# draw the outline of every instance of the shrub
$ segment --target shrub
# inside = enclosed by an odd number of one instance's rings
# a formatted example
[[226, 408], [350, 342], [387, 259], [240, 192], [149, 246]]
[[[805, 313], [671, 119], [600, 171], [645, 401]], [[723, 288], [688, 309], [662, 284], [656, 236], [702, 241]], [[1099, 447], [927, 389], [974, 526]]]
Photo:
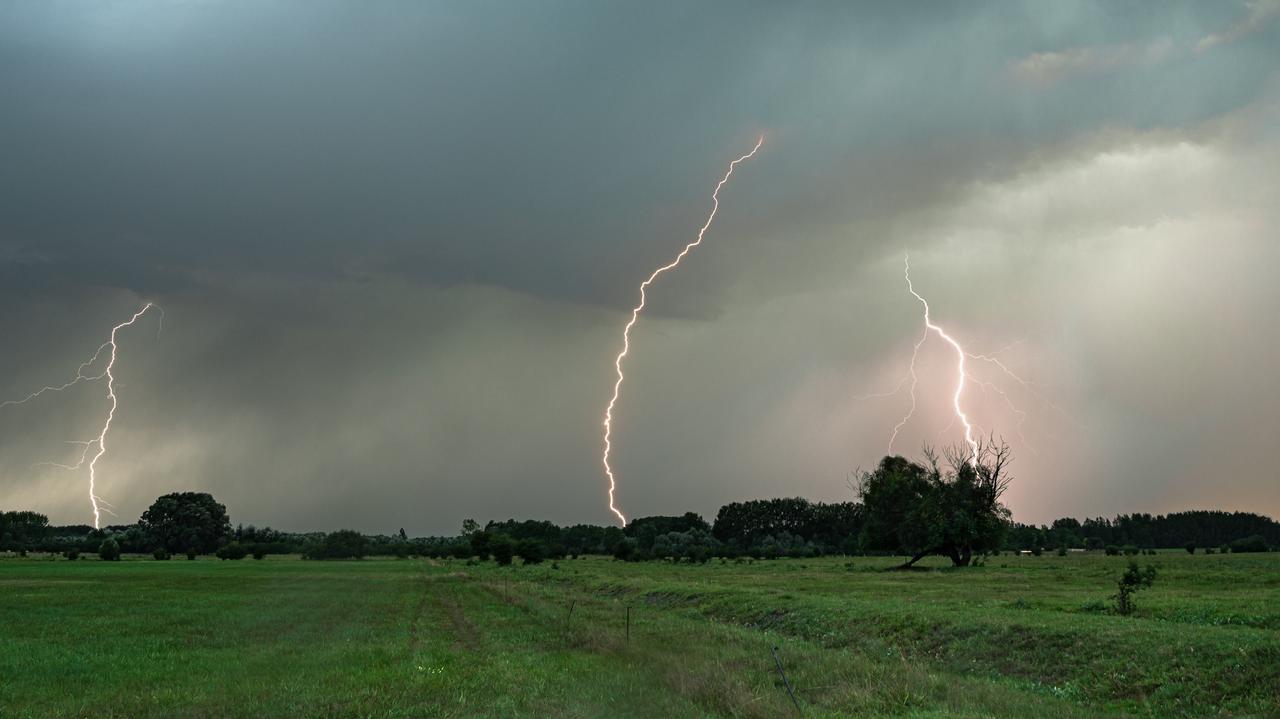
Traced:
[[358, 532], [351, 530], [338, 530], [327, 535], [321, 540], [308, 546], [303, 554], [303, 559], [332, 559], [363, 558], [368, 552], [368, 539]]
[[195, 560], [197, 556], [197, 551], [194, 549], [188, 549], [186, 553], [187, 560]]
[[258, 560], [263, 560], [268, 553], [266, 548], [261, 545], [255, 545], [251, 552], [253, 559]]
[[153, 551], [153, 558], [156, 560], [167, 560], [171, 559], [170, 554], [167, 550], [161, 547]]
[[1230, 549], [1232, 553], [1250, 553], [1267, 552], [1269, 548], [1264, 538], [1258, 535], [1251, 536], [1231, 542]]
[[1107, 545], [1105, 548], [1105, 554], [1108, 556], [1118, 556], [1121, 552], [1120, 548], [1116, 545]]
[[1141, 589], [1152, 586], [1156, 573], [1155, 567], [1149, 565], [1141, 571], [1135, 561], [1130, 561], [1127, 569], [1120, 579], [1118, 585], [1119, 589], [1117, 594], [1112, 597], [1116, 603], [1115, 608], [1117, 613], [1121, 615], [1130, 615], [1136, 607], [1132, 595]]
[[531, 564], [538, 564], [542, 562], [546, 555], [546, 547], [543, 542], [535, 539], [526, 538], [519, 541], [516, 545], [515, 550], [515, 554], [521, 558], [526, 565]]
[[1033, 547], [1031, 551], [1033, 555], [1038, 557], [1042, 555], [1043, 551], [1043, 548], [1037, 545], [1038, 546]]
[[1103, 549], [1104, 544], [1101, 538], [1097, 537], [1090, 537], [1085, 540], [1084, 546], [1086, 550], [1093, 551]]
[[1139, 552], [1138, 548], [1134, 545], [1125, 545], [1122, 549], [1124, 555], [1129, 556], [1136, 556]]
[[74, 561], [78, 560], [80, 553], [78, 549], [73, 548], [65, 551], [62, 555], [68, 560]]
[[1196, 546], [1194, 542], [1187, 542], [1185, 546], [1185, 550], [1186, 550], [1188, 554], [1195, 554]]
[[221, 547], [215, 552], [215, 556], [222, 560], [239, 560], [244, 558], [248, 552], [246, 548], [238, 543], [233, 541]]
[[488, 546], [488, 550], [492, 555], [496, 563], [500, 566], [507, 566], [511, 565], [515, 550], [515, 545], [511, 538], [504, 534], [495, 534], [489, 539]]
[[120, 558], [120, 548], [118, 542], [114, 539], [108, 537], [100, 546], [98, 550], [99, 558], [105, 561], [118, 561]]
[[1063, 546], [1057, 550], [1057, 556], [1067, 556], [1068, 552], [1067, 547]]
[[1203, 550], [1205, 554], [1210, 555], [1217, 553], [1216, 549], [1212, 547], [1207, 547]]
[[1218, 552], [1224, 554], [1229, 553], [1231, 548], [1229, 544], [1225, 543], [1218, 548]]
[[613, 547], [613, 556], [617, 559], [625, 561], [629, 561], [634, 558], [636, 551], [636, 545], [635, 541], [629, 538], [623, 538]]

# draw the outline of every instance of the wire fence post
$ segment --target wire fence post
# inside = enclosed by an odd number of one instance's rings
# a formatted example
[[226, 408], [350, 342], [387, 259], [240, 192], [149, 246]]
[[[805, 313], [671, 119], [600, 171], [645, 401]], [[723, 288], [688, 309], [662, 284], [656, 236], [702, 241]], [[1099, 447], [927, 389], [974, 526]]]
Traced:
[[771, 650], [778, 671], [784, 682], [788, 694], [797, 712], [797, 713], [803, 713], [795, 695], [792, 687], [786, 675], [778, 655], [778, 648], [774, 645]]

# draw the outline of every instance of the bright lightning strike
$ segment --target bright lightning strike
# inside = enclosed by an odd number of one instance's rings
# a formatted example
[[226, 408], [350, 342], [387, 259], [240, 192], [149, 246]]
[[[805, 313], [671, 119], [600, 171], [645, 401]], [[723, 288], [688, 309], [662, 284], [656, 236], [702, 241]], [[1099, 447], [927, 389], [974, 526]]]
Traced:
[[901, 432], [913, 418], [917, 408], [916, 390], [919, 382], [916, 364], [922, 347], [932, 334], [945, 341], [956, 354], [956, 382], [952, 400], [953, 416], [939, 436], [940, 441], [958, 421], [964, 428], [964, 440], [970, 451], [971, 461], [976, 462], [979, 452], [979, 443], [975, 436], [982, 432], [970, 418], [963, 403], [967, 385], [970, 381], [983, 389], [984, 399], [989, 392], [995, 392], [1017, 419], [1016, 430], [1021, 441], [1033, 454], [1038, 452], [1026, 439], [1021, 429], [1029, 414], [1015, 403], [1009, 392], [993, 382], [974, 376], [968, 367], [967, 359], [992, 365], [1001, 373], [1018, 383], [1023, 390], [1044, 404], [1060, 412], [1060, 408], [1040, 395], [1034, 384], [1015, 373], [998, 355], [1019, 344], [1020, 340], [990, 354], [971, 353], [932, 319], [930, 304], [915, 290], [910, 274], [909, 256], [904, 256], [904, 276], [909, 292], [923, 307], [923, 331], [913, 346], [908, 371], [891, 391], [863, 395], [855, 399], [862, 400], [895, 396], [906, 387], [910, 400], [909, 409], [895, 425], [890, 435], [888, 453], [893, 454], [894, 446]]
[[[48, 392], [58, 392], [84, 382], [90, 382], [107, 378], [107, 395], [110, 401], [109, 409], [98, 436], [92, 440], [71, 442], [82, 447], [80, 458], [73, 466], [50, 462], [46, 464], [69, 470], [78, 470], [87, 463], [89, 475], [89, 497], [93, 512], [95, 529], [100, 527], [101, 513], [113, 514], [110, 509], [111, 505], [96, 494], [97, 464], [107, 451], [107, 438], [119, 404], [116, 392], [114, 370], [117, 359], [117, 336], [120, 330], [133, 325], [153, 307], [160, 316], [160, 327], [163, 327], [163, 311], [158, 305], [148, 302], [127, 320], [116, 325], [112, 328], [108, 341], [99, 346], [91, 358], [78, 366], [74, 379], [60, 385], [48, 385], [20, 399], [0, 402], [0, 408], [27, 403]], [[102, 356], [109, 349], [108, 360], [104, 369], [99, 374], [86, 374], [87, 369], [94, 366]]]
[[919, 348], [927, 338], [929, 332], [934, 332], [954, 348], [957, 358], [957, 374], [956, 387], [952, 400], [955, 415], [964, 427], [964, 437], [971, 451], [971, 462], [976, 465], [979, 451], [978, 444], [973, 435], [973, 427], [961, 404], [967, 376], [965, 369], [965, 360], [968, 354], [959, 343], [940, 326], [932, 322], [929, 303], [915, 291], [910, 275], [909, 256], [904, 256], [904, 275], [909, 291], [923, 306], [925, 332], [915, 346], [910, 367], [910, 373], [912, 378], [911, 391], [911, 409], [895, 428], [894, 433], [895, 438], [899, 429], [909, 421], [915, 409], [915, 392], [916, 380], [915, 363]]
[[608, 496], [609, 508], [625, 527], [626, 518], [615, 504], [616, 479], [609, 461], [611, 450], [611, 436], [613, 413], [624, 379], [622, 364], [630, 349], [629, 335], [647, 301], [646, 290], [661, 274], [676, 267], [691, 250], [701, 244], [705, 235], [716, 215], [719, 207], [718, 192], [728, 181], [737, 165], [754, 156], [763, 144], [764, 139], [761, 135], [751, 151], [732, 161], [724, 175], [717, 184], [712, 194], [712, 210], [695, 238], [671, 262], [656, 269], [640, 286], [640, 301], [634, 308], [623, 332], [623, 348], [614, 360], [616, 378], [611, 399], [606, 407], [603, 424], [604, 430], [602, 463], [609, 482]]

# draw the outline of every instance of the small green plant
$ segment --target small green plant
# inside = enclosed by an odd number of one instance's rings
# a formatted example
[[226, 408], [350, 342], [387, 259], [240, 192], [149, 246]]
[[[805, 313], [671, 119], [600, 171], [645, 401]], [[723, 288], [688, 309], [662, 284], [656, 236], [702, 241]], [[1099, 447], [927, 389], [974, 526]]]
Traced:
[[118, 542], [114, 539], [108, 538], [99, 546], [98, 553], [101, 560], [108, 561], [118, 561], [120, 558], [120, 548]]
[[1135, 561], [1130, 561], [1125, 573], [1121, 577], [1118, 584], [1118, 593], [1111, 598], [1115, 601], [1115, 610], [1118, 615], [1131, 615], [1136, 607], [1133, 598], [1133, 594], [1142, 589], [1152, 586], [1156, 575], [1156, 569], [1149, 564], [1145, 569], [1140, 569]]
[[1106, 545], [1105, 550], [1105, 554], [1108, 556], [1118, 556], [1121, 552], [1120, 548], [1116, 545]]
[[1139, 549], [1135, 545], [1129, 544], [1131, 545], [1125, 545], [1122, 549], [1124, 555], [1129, 556], [1134, 556], [1139, 553]]
[[162, 547], [154, 550], [153, 555], [154, 560], [169, 560], [171, 557], [170, 553]]
[[65, 551], [63, 555], [67, 560], [75, 561], [79, 559], [80, 553], [78, 549], [73, 548]]
[[1067, 556], [1068, 552], [1068, 548], [1065, 546], [1060, 546], [1057, 551], [1057, 555], [1061, 557]]
[[187, 560], [195, 560], [197, 556], [197, 553], [195, 549], [188, 549], [186, 553]]

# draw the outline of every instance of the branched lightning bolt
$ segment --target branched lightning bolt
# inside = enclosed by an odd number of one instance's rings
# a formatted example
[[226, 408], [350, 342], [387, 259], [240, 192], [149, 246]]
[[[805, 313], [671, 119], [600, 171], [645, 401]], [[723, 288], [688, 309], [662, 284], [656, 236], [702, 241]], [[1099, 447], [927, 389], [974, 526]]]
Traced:
[[[78, 470], [87, 463], [89, 474], [89, 496], [94, 516], [94, 528], [100, 528], [101, 511], [112, 515], [111, 505], [96, 494], [96, 473], [98, 461], [105, 455], [107, 447], [106, 440], [118, 406], [113, 370], [117, 359], [117, 336], [120, 330], [130, 326], [150, 310], [154, 308], [159, 315], [161, 329], [163, 325], [163, 309], [149, 301], [127, 320], [114, 326], [111, 331], [108, 341], [99, 346], [91, 358], [78, 366], [73, 379], [61, 385], [48, 385], [20, 399], [0, 402], [0, 408], [27, 403], [48, 392], [59, 392], [83, 382], [95, 381], [106, 378], [110, 407], [98, 436], [91, 440], [70, 442], [83, 447], [79, 461], [72, 465], [51, 462], [41, 463], [69, 470]], [[104, 352], [109, 350], [108, 362], [100, 374], [86, 374], [86, 370], [96, 364]], [[91, 458], [90, 453], [96, 446]]]
[[1018, 383], [1021, 388], [1036, 399], [1059, 412], [1063, 410], [1037, 392], [1035, 385], [1014, 372], [998, 355], [1022, 343], [1018, 340], [990, 354], [969, 352], [959, 342], [932, 319], [928, 302], [914, 288], [910, 274], [909, 256], [904, 256], [904, 275], [909, 293], [923, 305], [924, 330], [913, 346], [908, 371], [891, 391], [864, 395], [854, 398], [859, 400], [896, 396], [906, 387], [911, 401], [908, 410], [895, 425], [889, 438], [888, 453], [892, 454], [900, 432], [912, 419], [917, 407], [916, 389], [918, 384], [916, 362], [921, 348], [932, 333], [948, 343], [956, 355], [956, 386], [952, 396], [953, 416], [939, 434], [940, 441], [958, 421], [963, 425], [965, 441], [970, 450], [971, 461], [977, 461], [979, 446], [975, 436], [981, 433], [977, 425], [971, 421], [962, 404], [967, 382], [973, 382], [983, 390], [984, 406], [989, 392], [998, 394], [1017, 419], [1016, 430], [1021, 441], [1031, 453], [1038, 453], [1023, 434], [1022, 428], [1028, 416], [1027, 412], [1017, 406], [1010, 394], [996, 383], [974, 376], [967, 367], [967, 359], [993, 365], [1003, 374]]
[[957, 358], [957, 381], [952, 403], [956, 417], [964, 427], [964, 437], [971, 451], [971, 460], [976, 466], [979, 451], [977, 442], [974, 438], [973, 427], [962, 407], [961, 402], [964, 391], [967, 374], [965, 370], [965, 360], [968, 354], [959, 343], [940, 326], [932, 322], [929, 303], [915, 290], [910, 277], [909, 256], [904, 256], [904, 275], [910, 293], [923, 305], [925, 333], [916, 345], [916, 350], [913, 354], [910, 371], [913, 377], [912, 392], [912, 408], [895, 429], [895, 434], [910, 419], [915, 407], [914, 384], [916, 354], [931, 330], [954, 348]]
[[763, 144], [764, 139], [761, 135], [751, 151], [732, 161], [724, 175], [717, 184], [712, 194], [712, 208], [704, 224], [698, 232], [696, 238], [685, 246], [681, 252], [671, 262], [656, 269], [640, 286], [640, 301], [632, 310], [630, 319], [624, 327], [622, 349], [615, 359], [616, 378], [612, 396], [605, 410], [602, 463], [609, 482], [608, 496], [609, 508], [625, 527], [626, 518], [615, 504], [616, 479], [609, 461], [611, 450], [611, 436], [613, 413], [624, 379], [622, 364], [630, 349], [629, 334], [647, 303], [646, 290], [660, 275], [676, 267], [691, 250], [701, 244], [705, 234], [716, 216], [719, 206], [718, 192], [726, 184], [737, 165], [754, 156]]

